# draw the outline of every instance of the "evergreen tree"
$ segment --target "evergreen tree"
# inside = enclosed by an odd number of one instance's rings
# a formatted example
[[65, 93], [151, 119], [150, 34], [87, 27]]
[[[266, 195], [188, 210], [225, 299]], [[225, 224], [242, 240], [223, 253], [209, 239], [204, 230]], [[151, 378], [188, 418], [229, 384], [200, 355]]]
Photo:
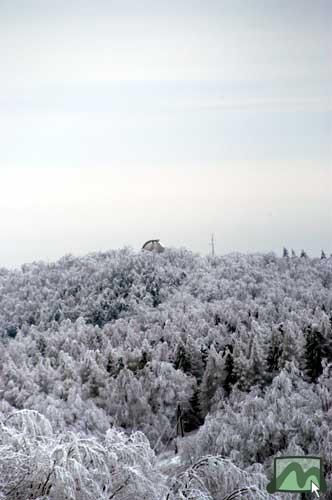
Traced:
[[199, 400], [201, 415], [203, 418], [207, 415], [210, 410], [212, 402], [212, 399], [218, 388], [221, 384], [223, 377], [223, 363], [220, 357], [212, 345], [210, 350], [200, 389], [199, 394]]
[[109, 350], [106, 354], [106, 369], [107, 373], [111, 376], [115, 374], [117, 371], [117, 360], [115, 355], [112, 350]]
[[321, 322], [320, 326], [320, 330], [324, 339], [323, 351], [323, 355], [326, 359], [328, 363], [332, 363], [332, 325], [331, 321], [327, 318], [326, 318]]
[[322, 361], [324, 349], [324, 338], [318, 329], [309, 326], [306, 330], [305, 335], [305, 350], [304, 354], [305, 360], [305, 366], [306, 372], [311, 382], [315, 382], [322, 373], [323, 369], [322, 365]]
[[146, 351], [143, 351], [141, 359], [140, 358], [138, 369], [141, 370], [144, 368], [149, 361], [149, 359], [148, 355]]
[[233, 349], [231, 345], [226, 347], [225, 354], [225, 378], [223, 383], [223, 387], [227, 395], [229, 395], [233, 387], [237, 381], [237, 380], [234, 368], [233, 351]]
[[253, 340], [250, 354], [249, 363], [249, 369], [248, 378], [249, 388], [254, 385], [261, 385], [264, 381], [265, 376], [266, 372], [266, 360], [264, 356], [264, 352], [262, 346], [258, 341], [256, 335]]
[[215, 326], [219, 325], [221, 323], [221, 319], [219, 314], [217, 312], [214, 316], [214, 322]]
[[189, 401], [188, 409], [183, 408], [183, 419], [186, 432], [189, 432], [199, 427], [203, 422], [200, 411], [199, 398], [199, 386], [202, 380], [204, 369], [201, 352], [194, 341], [191, 336], [189, 336], [185, 345], [181, 341], [178, 346], [175, 358], [174, 365], [174, 369], [181, 369], [185, 374], [193, 376], [195, 379], [197, 384], [192, 396]]
[[[200, 350], [201, 352], [202, 360], [204, 368], [206, 367], [209, 353], [207, 346], [203, 345], [202, 345]], [[331, 325], [332, 323], [332, 315], [331, 317]]]
[[273, 379], [273, 374], [278, 371], [280, 363], [280, 359], [282, 352], [282, 348], [283, 330], [281, 325], [278, 330], [273, 330], [268, 351], [267, 364], [268, 373]]
[[190, 432], [197, 429], [203, 424], [204, 420], [202, 417], [201, 412], [199, 395], [200, 393], [198, 388], [196, 388], [192, 396], [189, 401], [189, 408], [183, 411], [183, 416], [184, 426], [185, 432]]
[[302, 356], [300, 348], [295, 333], [289, 324], [284, 325], [280, 325], [279, 330], [282, 334], [282, 343], [280, 351], [279, 362], [278, 370], [285, 368], [287, 362], [295, 362], [295, 364], [299, 364]]
[[176, 353], [174, 362], [173, 364], [175, 369], [180, 369], [185, 373], [190, 373], [191, 369], [191, 361], [189, 356], [183, 343], [184, 342], [180, 342], [178, 345]]

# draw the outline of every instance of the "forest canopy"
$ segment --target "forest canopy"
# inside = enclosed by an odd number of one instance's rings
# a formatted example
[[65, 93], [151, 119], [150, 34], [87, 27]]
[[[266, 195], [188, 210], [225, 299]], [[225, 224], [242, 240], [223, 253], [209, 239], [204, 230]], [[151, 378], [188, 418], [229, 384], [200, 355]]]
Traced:
[[[264, 254], [203, 257], [184, 250], [166, 249], [162, 254], [125, 249], [80, 257], [66, 256], [54, 263], [36, 262], [14, 270], [0, 268], [0, 498], [101, 499], [176, 499], [187, 498], [224, 500], [234, 492], [233, 498], [271, 498], [265, 488], [271, 476], [273, 458], [281, 454], [320, 455], [323, 460], [328, 488], [325, 498], [332, 497], [332, 258], [313, 259], [306, 256]], [[180, 412], [185, 439], [179, 441], [180, 466], [163, 470], [160, 457], [174, 444]]]

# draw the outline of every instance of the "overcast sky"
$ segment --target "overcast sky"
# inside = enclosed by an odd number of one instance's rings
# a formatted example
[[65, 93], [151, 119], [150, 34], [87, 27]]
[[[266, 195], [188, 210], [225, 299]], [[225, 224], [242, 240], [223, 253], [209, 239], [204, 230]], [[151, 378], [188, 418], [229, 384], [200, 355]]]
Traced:
[[217, 253], [279, 251], [285, 245], [317, 256], [322, 248], [332, 253], [332, 0], [93, 0], [0, 0], [0, 266], [15, 266], [27, 261], [57, 258], [66, 253], [80, 254], [128, 245], [139, 249], [146, 239], [160, 237], [166, 246], [183, 246], [204, 253], [209, 252], [210, 233], [215, 232]]

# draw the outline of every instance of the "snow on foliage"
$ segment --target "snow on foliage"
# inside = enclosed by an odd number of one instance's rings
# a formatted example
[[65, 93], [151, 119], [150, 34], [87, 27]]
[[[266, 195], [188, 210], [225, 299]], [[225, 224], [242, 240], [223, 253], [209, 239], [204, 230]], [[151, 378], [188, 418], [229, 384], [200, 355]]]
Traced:
[[135, 498], [140, 499], [150, 498], [154, 499], [161, 498], [163, 494], [162, 479], [155, 466], [155, 456], [145, 436], [138, 432], [127, 436], [120, 432], [110, 429], [103, 440], [82, 437], [72, 432], [54, 434], [48, 420], [37, 412], [30, 410], [22, 410], [12, 414], [1, 422], [0, 445], [0, 486], [5, 498], [11, 499], [18, 498], [48, 498], [53, 500], [76, 499], [107, 499], [114, 498], [124, 500]]
[[[199, 499], [268, 498], [264, 488], [271, 476], [273, 457], [283, 454], [319, 454], [323, 458], [330, 498], [332, 494], [332, 385], [332, 258], [311, 259], [284, 252], [284, 256], [235, 254], [222, 257], [201, 257], [185, 250], [166, 250], [161, 255], [124, 249], [78, 257], [67, 256], [54, 263], [32, 263], [12, 271], [0, 268], [0, 414], [1, 418], [0, 465], [0, 498], [64, 498], [165, 499], [195, 498]], [[166, 478], [155, 455], [173, 442], [180, 420], [185, 433], [191, 433], [180, 446], [181, 465]]]

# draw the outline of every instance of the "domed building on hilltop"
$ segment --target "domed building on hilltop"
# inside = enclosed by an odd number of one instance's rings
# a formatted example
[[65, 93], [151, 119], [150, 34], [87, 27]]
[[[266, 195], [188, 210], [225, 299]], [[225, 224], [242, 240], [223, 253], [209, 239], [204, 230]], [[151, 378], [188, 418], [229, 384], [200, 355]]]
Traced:
[[161, 244], [159, 239], [151, 239], [153, 240], [149, 240], [143, 245], [142, 250], [146, 250], [151, 251], [156, 253], [160, 253], [164, 251], [165, 249]]

